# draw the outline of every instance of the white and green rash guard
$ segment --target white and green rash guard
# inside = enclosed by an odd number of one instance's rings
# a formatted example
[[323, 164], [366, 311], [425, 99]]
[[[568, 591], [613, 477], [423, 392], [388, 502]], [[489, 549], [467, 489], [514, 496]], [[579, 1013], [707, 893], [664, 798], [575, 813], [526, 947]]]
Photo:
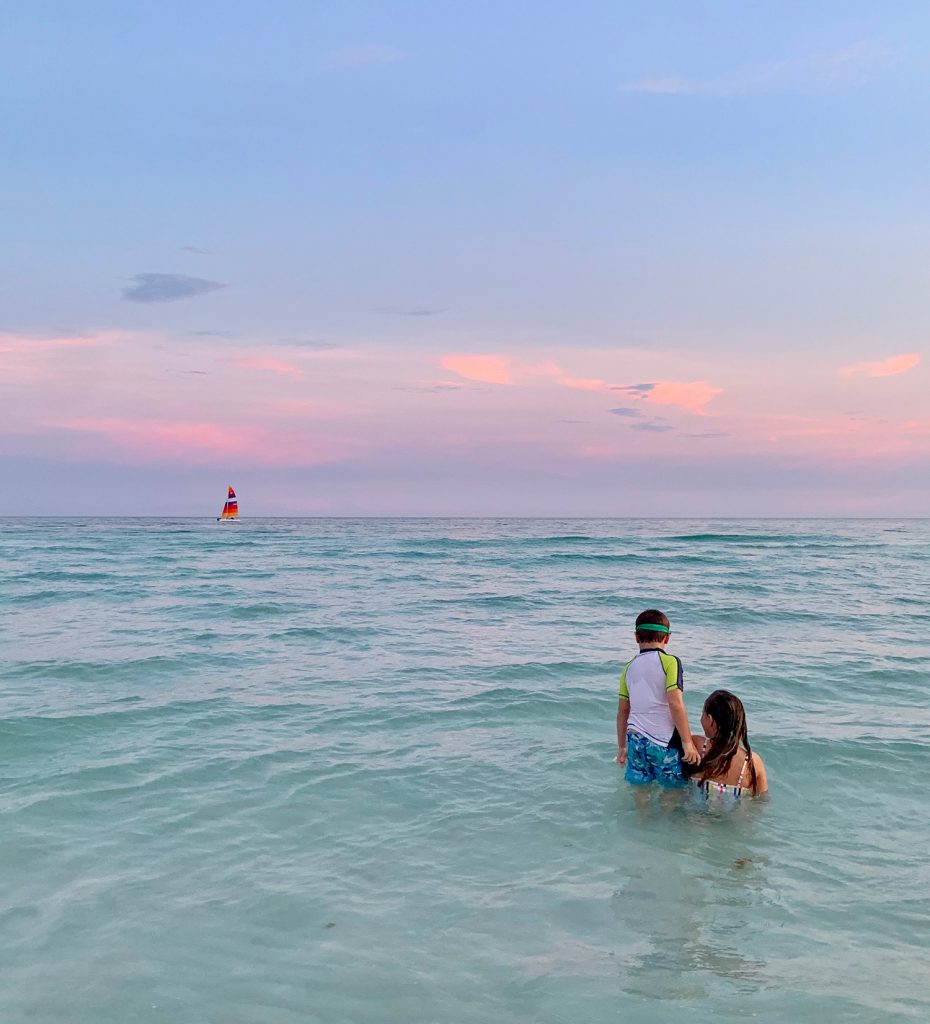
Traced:
[[641, 652], [624, 666], [620, 680], [619, 697], [630, 702], [628, 729], [638, 733], [655, 744], [665, 747], [671, 746], [680, 749], [681, 743], [669, 709], [667, 693], [675, 689], [683, 690], [683, 669], [679, 658], [656, 649], [649, 649]]

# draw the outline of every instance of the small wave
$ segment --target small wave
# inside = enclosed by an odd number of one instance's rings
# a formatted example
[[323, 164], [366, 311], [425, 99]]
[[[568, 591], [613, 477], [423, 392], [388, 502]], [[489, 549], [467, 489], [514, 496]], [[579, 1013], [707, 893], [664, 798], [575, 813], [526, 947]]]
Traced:
[[449, 700], [449, 706], [459, 709], [477, 709], [491, 706], [495, 708], [495, 716], [505, 713], [550, 713], [555, 709], [569, 715], [578, 713], [582, 709], [590, 709], [592, 714], [602, 714], [606, 700], [602, 695], [577, 688], [566, 688], [556, 691], [526, 690], [511, 686], [498, 686]]
[[438, 560], [448, 558], [452, 551], [442, 550], [410, 549], [397, 551], [393, 550], [377, 552], [369, 552], [364, 555], [366, 561], [373, 558], [382, 558], [395, 559], [401, 562], [423, 560]]
[[[457, 549], [470, 550], [474, 549], [521, 548], [559, 544], [595, 544], [616, 543], [619, 538], [601, 537], [585, 534], [553, 534], [538, 536], [516, 536], [512, 535], [480, 538], [466, 538], [452, 537], [407, 539], [400, 542], [407, 551], [426, 549], [438, 549], [432, 553], [437, 553], [441, 550], [453, 551]], [[627, 543], [630, 538], [623, 538]]]
[[110, 581], [125, 578], [113, 573], [94, 571], [37, 570], [29, 573], [19, 574], [9, 578], [9, 582], [26, 583], [35, 581], [48, 582], [98, 582], [106, 580]]
[[445, 537], [438, 538], [408, 538], [400, 541], [402, 547], [409, 548], [431, 547], [456, 548], [471, 548], [483, 546], [487, 544], [500, 543], [500, 539], [461, 538]]
[[542, 679], [557, 681], [564, 684], [564, 680], [596, 678], [600, 680], [618, 678], [621, 666], [619, 662], [609, 662], [555, 661], [549, 662], [532, 661], [519, 663], [489, 666], [472, 673], [479, 678], [502, 682], [540, 681]]
[[762, 542], [782, 542], [807, 539], [806, 535], [790, 534], [759, 534], [697, 533], [695, 534], [682, 534], [656, 538], [656, 540], [689, 543], [708, 542], [742, 544]]
[[[191, 670], [192, 662], [189, 656], [154, 655], [149, 657], [110, 661], [51, 660], [22, 662], [7, 669], [8, 678], [102, 683], [111, 681], [147, 679], [153, 676], [175, 675]], [[210, 654], [211, 663], [217, 663], [223, 659], [222, 655]]]
[[635, 563], [647, 561], [654, 561], [655, 557], [654, 553], [645, 551], [641, 553], [634, 552], [616, 553], [591, 553], [576, 551], [574, 552], [554, 553], [538, 557], [535, 561], [541, 563], [577, 563], [612, 564]]
[[222, 609], [222, 615], [235, 619], [247, 621], [257, 619], [276, 616], [292, 612], [293, 608], [273, 602], [242, 605], [236, 605]]
[[98, 731], [105, 734], [116, 725], [133, 725], [145, 720], [176, 718], [193, 721], [207, 715], [219, 722], [240, 719], [251, 710], [248, 706], [237, 703], [225, 697], [173, 701], [158, 704], [146, 703], [141, 698], [124, 697], [112, 702], [117, 706], [101, 710], [41, 715], [37, 714], [21, 715], [0, 720], [0, 733], [5, 745], [14, 741], [28, 742], [78, 732]]
[[427, 603], [434, 606], [458, 606], [478, 608], [518, 608], [532, 609], [542, 607], [552, 603], [549, 599], [516, 594], [482, 594], [480, 595], [463, 595], [459, 597], [445, 598], [437, 598]]
[[383, 631], [370, 627], [326, 626], [303, 626], [290, 628], [276, 633], [270, 634], [269, 639], [305, 639], [338, 640], [369, 639], [374, 635]]
[[42, 590], [26, 594], [6, 598], [5, 603], [9, 606], [26, 605], [26, 606], [51, 602], [83, 598], [84, 592], [78, 591], [64, 592], [56, 590]]
[[616, 542], [617, 538], [607, 538], [581, 534], [555, 534], [557, 535], [523, 538], [516, 538], [515, 543], [521, 546], [544, 545], [555, 543], [607, 543]]

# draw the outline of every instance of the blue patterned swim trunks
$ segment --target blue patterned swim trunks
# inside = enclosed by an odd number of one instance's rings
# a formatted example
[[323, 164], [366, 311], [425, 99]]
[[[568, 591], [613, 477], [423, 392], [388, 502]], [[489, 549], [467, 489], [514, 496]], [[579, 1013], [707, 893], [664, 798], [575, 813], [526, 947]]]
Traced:
[[630, 730], [627, 735], [627, 761], [624, 779], [635, 784], [646, 784], [654, 781], [667, 788], [680, 788], [687, 785], [687, 780], [683, 778], [681, 753], [677, 749], [661, 746]]

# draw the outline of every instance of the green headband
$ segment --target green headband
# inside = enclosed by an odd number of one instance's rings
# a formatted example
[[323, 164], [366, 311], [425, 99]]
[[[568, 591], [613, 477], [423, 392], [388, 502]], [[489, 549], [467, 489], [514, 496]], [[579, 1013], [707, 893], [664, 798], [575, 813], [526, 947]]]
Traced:
[[643, 623], [645, 624], [638, 624], [634, 627], [636, 631], [650, 631], [668, 635], [670, 631], [669, 627], [659, 624]]

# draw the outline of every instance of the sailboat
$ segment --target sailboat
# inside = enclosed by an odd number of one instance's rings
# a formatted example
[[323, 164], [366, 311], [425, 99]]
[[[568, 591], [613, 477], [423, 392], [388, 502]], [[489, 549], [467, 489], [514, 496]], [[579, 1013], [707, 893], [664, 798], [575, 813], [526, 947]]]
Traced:
[[218, 522], [235, 522], [238, 518], [238, 502], [233, 487], [229, 485], [227, 499], [222, 510], [221, 514], [217, 519]]

